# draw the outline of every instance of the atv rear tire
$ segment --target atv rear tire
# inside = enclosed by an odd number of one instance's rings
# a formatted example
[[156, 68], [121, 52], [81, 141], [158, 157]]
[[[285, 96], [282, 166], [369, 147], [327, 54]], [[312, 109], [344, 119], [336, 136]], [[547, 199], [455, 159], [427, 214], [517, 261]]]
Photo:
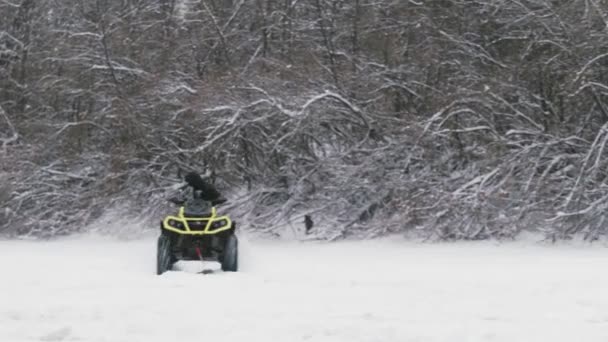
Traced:
[[228, 272], [236, 272], [238, 269], [238, 240], [235, 234], [230, 234], [226, 239], [223, 253], [222, 254], [221, 267], [223, 271]]
[[157, 245], [157, 275], [160, 275], [167, 271], [171, 270], [173, 262], [172, 263], [171, 249], [171, 245], [170, 238], [162, 233], [158, 238]]

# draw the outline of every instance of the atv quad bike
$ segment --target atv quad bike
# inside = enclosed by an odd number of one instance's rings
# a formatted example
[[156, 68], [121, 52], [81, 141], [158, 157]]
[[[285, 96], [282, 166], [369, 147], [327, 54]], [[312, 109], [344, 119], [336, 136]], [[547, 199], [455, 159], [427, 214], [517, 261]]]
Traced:
[[216, 202], [211, 202], [198, 198], [193, 198], [186, 201], [170, 200], [180, 206], [177, 216], [170, 215], [160, 222], [161, 232], [157, 242], [157, 275], [161, 274], [172, 269], [174, 263], [180, 260], [190, 260], [213, 261], [220, 262], [222, 271], [236, 272], [238, 268], [238, 242], [235, 232], [235, 226], [228, 216], [218, 216], [215, 208]]

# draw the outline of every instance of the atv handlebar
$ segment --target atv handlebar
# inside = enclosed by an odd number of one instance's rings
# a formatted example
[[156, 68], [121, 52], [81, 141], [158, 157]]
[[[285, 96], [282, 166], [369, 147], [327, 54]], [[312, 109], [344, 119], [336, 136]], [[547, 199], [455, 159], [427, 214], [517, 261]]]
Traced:
[[[166, 199], [170, 202], [176, 205], [180, 206], [184, 205], [186, 201], [175, 197], [171, 197], [173, 198]], [[211, 203], [213, 206], [217, 206], [223, 204], [227, 202], [227, 199], [223, 198], [221, 198], [211, 201]]]
[[175, 197], [171, 198], [169, 198], [168, 201], [179, 206], [183, 205], [185, 202], [185, 200], [181, 200]]

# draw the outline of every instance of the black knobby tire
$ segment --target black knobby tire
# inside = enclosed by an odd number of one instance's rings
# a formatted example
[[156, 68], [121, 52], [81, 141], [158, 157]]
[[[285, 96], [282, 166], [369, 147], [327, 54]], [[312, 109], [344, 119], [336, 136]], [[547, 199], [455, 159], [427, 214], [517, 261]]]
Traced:
[[157, 244], [157, 275], [160, 275], [167, 271], [171, 270], [173, 262], [172, 263], [171, 248], [171, 242], [169, 237], [163, 234], [161, 234], [158, 239]]
[[238, 268], [238, 240], [235, 234], [230, 234], [226, 239], [223, 252], [222, 254], [221, 265], [222, 270], [228, 272], [237, 272]]

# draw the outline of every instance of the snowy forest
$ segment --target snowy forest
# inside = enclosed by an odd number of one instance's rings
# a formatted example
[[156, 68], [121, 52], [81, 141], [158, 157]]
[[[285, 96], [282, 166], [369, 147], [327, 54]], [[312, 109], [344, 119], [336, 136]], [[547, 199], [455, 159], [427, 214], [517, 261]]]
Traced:
[[229, 201], [224, 209], [242, 222], [240, 228], [271, 235], [287, 226], [301, 227], [306, 216], [314, 222], [310, 234], [321, 239], [380, 236], [392, 233], [412, 233], [435, 240], [510, 238], [523, 231], [537, 231], [554, 240], [581, 235], [592, 241], [606, 234], [608, 196], [608, 1], [602, 0], [147, 0], [0, 0], [0, 235], [46, 237], [81, 231], [110, 209], [148, 221], [150, 229], [157, 229], [159, 218], [174, 208], [167, 201], [190, 170], [207, 175]]

